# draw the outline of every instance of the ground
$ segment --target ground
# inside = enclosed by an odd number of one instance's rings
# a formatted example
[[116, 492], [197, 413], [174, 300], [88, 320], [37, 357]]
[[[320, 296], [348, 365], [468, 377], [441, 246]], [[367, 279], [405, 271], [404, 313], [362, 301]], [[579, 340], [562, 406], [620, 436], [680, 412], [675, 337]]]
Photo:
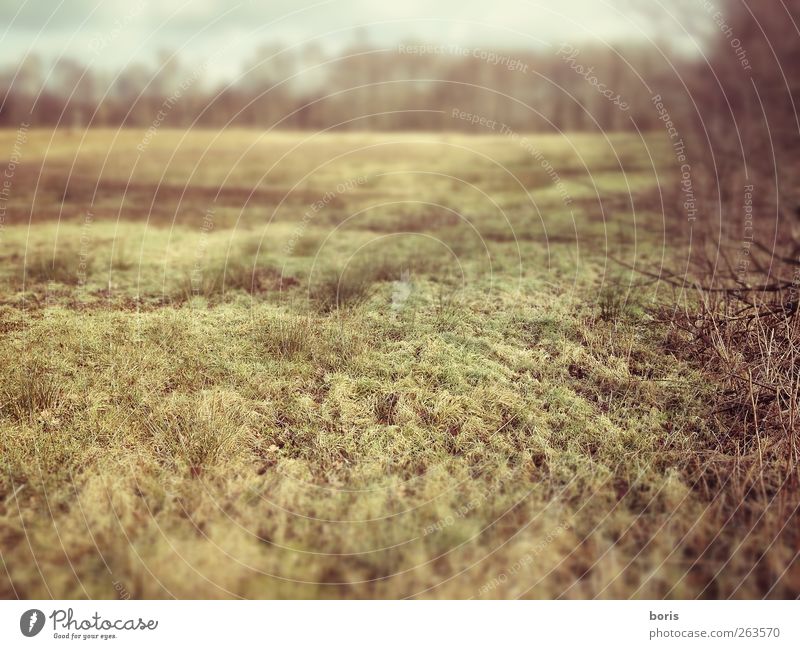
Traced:
[[[710, 408], [715, 381], [676, 350], [675, 334], [656, 315], [670, 294], [614, 261], [657, 264], [682, 257], [681, 227], [636, 204], [670, 173], [670, 153], [662, 135], [476, 136], [449, 134], [315, 134], [162, 130], [146, 143], [138, 130], [30, 132], [14, 165], [0, 240], [0, 558], [0, 595], [7, 597], [293, 597], [620, 598], [785, 596], [800, 589], [793, 549], [780, 542], [782, 518], [768, 514], [745, 522], [732, 516], [724, 484], [709, 484], [699, 466], [717, 453]], [[0, 150], [12, 151], [16, 132], [0, 135]]]

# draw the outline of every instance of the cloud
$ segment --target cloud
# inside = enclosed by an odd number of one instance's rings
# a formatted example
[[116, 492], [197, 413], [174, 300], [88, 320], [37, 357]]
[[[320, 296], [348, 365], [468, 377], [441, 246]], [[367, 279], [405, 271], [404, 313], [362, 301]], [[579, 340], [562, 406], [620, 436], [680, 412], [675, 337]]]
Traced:
[[[239, 50], [228, 55], [239, 61], [248, 59], [260, 42], [295, 44], [315, 38], [334, 49], [352, 41], [356, 33], [363, 34], [377, 47], [394, 47], [397, 43], [411, 40], [502, 47], [541, 47], [564, 40], [579, 41], [594, 38], [607, 40], [632, 39], [643, 32], [634, 22], [614, 8], [614, 2], [601, 0], [465, 0], [404, 0], [393, 2], [366, 0], [158, 0], [55, 0], [49, 4], [34, 0], [0, 0], [0, 10], [10, 20], [2, 45], [5, 52], [32, 49], [46, 55], [59, 56], [63, 50], [68, 55], [87, 60], [93, 59], [91, 43], [114, 41], [114, 47], [105, 47], [97, 66], [120, 66], [132, 60], [150, 58], [159, 50], [174, 50], [189, 60], [205, 56], [235, 41]], [[652, 7], [652, 0], [626, 0], [648, 2]]]

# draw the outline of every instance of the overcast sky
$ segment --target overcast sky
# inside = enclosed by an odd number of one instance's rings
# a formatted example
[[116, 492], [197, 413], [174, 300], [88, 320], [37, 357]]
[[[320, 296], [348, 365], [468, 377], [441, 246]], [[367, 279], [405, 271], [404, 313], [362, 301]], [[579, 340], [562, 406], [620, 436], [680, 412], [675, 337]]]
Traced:
[[[98, 67], [117, 68], [135, 60], [153, 61], [158, 50], [178, 51], [186, 62], [208, 61], [211, 75], [223, 77], [237, 72], [259, 43], [276, 42], [291, 46], [314, 38], [329, 52], [353, 40], [360, 30], [375, 47], [395, 47], [400, 43], [451, 43], [467, 46], [504, 47], [546, 47], [563, 41], [578, 42], [590, 39], [621, 41], [653, 35], [653, 23], [638, 16], [636, 6], [659, 4], [656, 0], [242, 0], [9, 0], [0, 0], [0, 9], [7, 25], [0, 27], [0, 63], [4, 66], [17, 62], [30, 50], [52, 59], [63, 55], [89, 62]], [[675, 10], [675, 1], [664, 0], [666, 11]], [[678, 38], [681, 29], [674, 22], [670, 29]], [[670, 18], [664, 13], [664, 26]]]

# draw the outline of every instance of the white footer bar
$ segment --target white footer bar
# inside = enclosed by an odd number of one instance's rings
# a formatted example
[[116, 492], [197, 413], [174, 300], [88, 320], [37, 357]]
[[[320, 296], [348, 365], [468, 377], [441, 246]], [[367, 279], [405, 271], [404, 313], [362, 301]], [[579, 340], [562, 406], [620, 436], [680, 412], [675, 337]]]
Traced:
[[440, 646], [447, 647], [556, 647], [560, 646], [609, 647], [677, 646], [758, 647], [800, 647], [800, 602], [794, 601], [652, 601], [617, 602], [487, 601], [454, 602], [320, 601], [55, 601], [0, 601], [0, 647], [92, 646], [96, 643], [116, 647], [178, 647], [194, 641], [204, 647], [224, 645], [233, 649], [249, 646], [282, 647], [286, 646], [397, 648]]

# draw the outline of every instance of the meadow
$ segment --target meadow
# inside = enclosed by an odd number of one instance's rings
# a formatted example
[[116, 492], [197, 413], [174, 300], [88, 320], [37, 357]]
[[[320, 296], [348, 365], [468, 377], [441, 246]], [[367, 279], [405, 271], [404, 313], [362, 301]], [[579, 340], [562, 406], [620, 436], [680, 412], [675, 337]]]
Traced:
[[[0, 240], [0, 596], [32, 598], [287, 598], [595, 598], [787, 597], [799, 594], [797, 492], [783, 490], [785, 457], [719, 419], [713, 402], [723, 382], [687, 351], [688, 338], [661, 316], [674, 300], [672, 287], [644, 280], [627, 266], [679, 266], [686, 253], [685, 224], [670, 221], [652, 204], [659, 187], [670, 182], [674, 159], [663, 134], [555, 135], [344, 133], [161, 130], [145, 142], [139, 130], [30, 130], [14, 166]], [[11, 151], [17, 133], [0, 133], [0, 150]]]

